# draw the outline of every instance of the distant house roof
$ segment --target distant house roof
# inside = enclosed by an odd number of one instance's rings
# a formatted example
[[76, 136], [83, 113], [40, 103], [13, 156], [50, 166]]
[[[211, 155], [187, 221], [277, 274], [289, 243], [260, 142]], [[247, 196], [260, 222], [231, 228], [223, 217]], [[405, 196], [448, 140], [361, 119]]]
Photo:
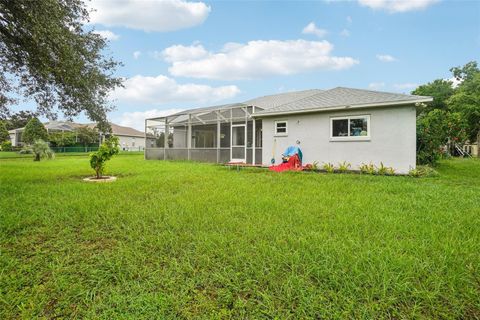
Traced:
[[292, 92], [287, 92], [283, 93], [264, 96], [248, 100], [242, 103], [250, 106], [254, 106], [259, 107], [263, 109], [269, 109], [277, 107], [281, 105], [289, 103], [305, 98], [309, 97], [322, 92], [324, 90], [316, 89], [311, 89], [309, 90], [298, 91]]
[[299, 113], [325, 110], [343, 108], [354, 108], [380, 106], [410, 104], [421, 102], [428, 102], [432, 101], [432, 97], [419, 96], [384, 92], [338, 87], [333, 89], [322, 91], [304, 98], [300, 99], [257, 112], [255, 112], [255, 116], [264, 116], [279, 114]]
[[[111, 127], [113, 136], [114, 135], [126, 136], [141, 137], [145, 137], [145, 136], [144, 132], [142, 132], [133, 128], [124, 126], [121, 126], [113, 123], [109, 123]], [[94, 128], [98, 125], [95, 123], [90, 123], [85, 126], [87, 126], [91, 128]]]
[[76, 123], [69, 121], [51, 121], [44, 124], [45, 128], [49, 130], [51, 130], [72, 131], [80, 127], [84, 126], [84, 125]]
[[[73, 131], [78, 128], [83, 127], [95, 128], [97, 125], [96, 123], [82, 124], [77, 123], [69, 121], [51, 121], [44, 124], [45, 128], [48, 130]], [[145, 137], [144, 133], [140, 131], [130, 127], [121, 126], [113, 123], [109, 123], [112, 129], [112, 134], [117, 135], [126, 136], [141, 137]], [[23, 128], [19, 128], [8, 131], [13, 134], [19, 132], [24, 132], [24, 126]]]

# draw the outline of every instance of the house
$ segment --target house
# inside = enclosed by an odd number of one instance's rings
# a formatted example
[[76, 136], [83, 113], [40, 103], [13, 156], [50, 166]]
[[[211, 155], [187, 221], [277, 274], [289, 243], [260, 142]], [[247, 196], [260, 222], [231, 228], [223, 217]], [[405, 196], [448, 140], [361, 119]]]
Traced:
[[237, 162], [268, 166], [273, 158], [279, 164], [283, 152], [288, 146], [299, 145], [303, 152], [303, 163], [337, 163], [345, 161], [349, 163], [357, 170], [362, 163], [382, 164], [392, 167], [399, 173], [407, 173], [416, 164], [416, 104], [433, 101], [431, 97], [409, 95], [338, 87], [330, 90], [311, 90], [292, 92], [266, 96], [239, 103], [187, 110], [165, 117], [146, 119], [146, 131], [148, 135], [156, 137], [155, 143], [146, 144], [145, 159], [163, 159], [167, 160], [184, 159], [222, 163]]
[[[113, 135], [119, 137], [120, 148], [123, 150], [144, 150], [145, 146], [145, 133], [130, 127], [121, 126], [113, 123], [110, 123]], [[44, 125], [48, 132], [73, 132], [77, 129], [83, 127], [95, 128], [97, 123], [81, 124], [69, 121], [51, 121], [44, 124]], [[9, 131], [11, 141], [13, 146], [23, 146], [22, 135], [24, 128], [17, 128]]]

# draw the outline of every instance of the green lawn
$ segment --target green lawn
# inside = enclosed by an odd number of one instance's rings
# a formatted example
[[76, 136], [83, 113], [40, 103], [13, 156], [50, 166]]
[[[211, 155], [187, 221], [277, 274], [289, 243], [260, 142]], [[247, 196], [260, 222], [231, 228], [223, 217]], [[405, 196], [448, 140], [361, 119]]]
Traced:
[[[28, 158], [32, 159], [34, 157], [30, 154], [21, 154], [17, 152], [5, 151], [0, 151], [0, 160], [5, 159]], [[84, 156], [89, 154], [90, 152], [84, 153], [86, 152], [65, 152], [63, 153], [55, 153], [56, 158], [57, 157], [74, 156]], [[143, 155], [143, 151], [120, 151], [120, 154], [131, 155]]]
[[116, 182], [100, 184], [84, 183], [81, 178], [92, 174], [86, 157], [67, 157], [36, 163], [28, 159], [0, 160], [0, 319], [21, 318], [144, 318], [249, 318], [397, 318], [480, 318], [480, 164], [479, 160], [451, 160], [442, 162], [438, 170], [441, 176], [426, 178], [364, 176], [354, 174], [276, 173], [256, 169], [236, 171], [215, 165], [181, 162], [145, 161], [141, 155], [115, 157], [108, 165], [109, 172], [119, 177]]

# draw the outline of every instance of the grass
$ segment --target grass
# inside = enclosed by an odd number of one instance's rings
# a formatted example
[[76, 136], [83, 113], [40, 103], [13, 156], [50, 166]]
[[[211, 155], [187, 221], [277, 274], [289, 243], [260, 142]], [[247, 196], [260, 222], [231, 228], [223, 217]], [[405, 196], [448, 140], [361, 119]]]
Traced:
[[[5, 159], [29, 158], [33, 158], [32, 154], [22, 154], [18, 152], [6, 151], [0, 151], [0, 160]], [[82, 156], [87, 156], [90, 152], [84, 153], [86, 152], [67, 152], [63, 153], [57, 152], [54, 157]], [[120, 151], [120, 154], [131, 155], [143, 155], [143, 151]]]
[[441, 162], [438, 177], [423, 178], [307, 173], [275, 173], [254, 169], [236, 171], [214, 165], [183, 162], [146, 161], [140, 155], [115, 157], [108, 165], [109, 172], [119, 177], [115, 183], [93, 184], [81, 182], [81, 178], [92, 174], [86, 157], [65, 157], [38, 163], [25, 159], [0, 160], [0, 318], [133, 318], [201, 318], [210, 319], [239, 318], [414, 318], [455, 319], [480, 318], [480, 160], [451, 160]]

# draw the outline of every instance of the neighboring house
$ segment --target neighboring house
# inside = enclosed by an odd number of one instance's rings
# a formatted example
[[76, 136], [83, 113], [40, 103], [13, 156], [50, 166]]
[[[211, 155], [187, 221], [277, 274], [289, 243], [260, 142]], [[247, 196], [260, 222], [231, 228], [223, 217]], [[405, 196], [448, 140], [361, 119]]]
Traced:
[[[68, 121], [51, 121], [43, 124], [48, 132], [70, 132], [84, 125]], [[23, 144], [22, 135], [25, 128], [20, 128], [9, 130], [10, 138], [13, 146], [22, 146]]]
[[[145, 133], [130, 127], [121, 126], [113, 123], [110, 123], [113, 135], [119, 138], [119, 142], [121, 150], [125, 150], [126, 151], [131, 150], [133, 151], [144, 150], [146, 141], [145, 138]], [[97, 123], [91, 123], [86, 125], [91, 128], [95, 128]]]
[[[114, 123], [110, 123], [113, 135], [118, 137], [121, 149], [124, 150], [144, 150], [145, 146], [145, 134], [138, 130], [128, 127], [120, 126]], [[72, 132], [81, 127], [86, 127], [95, 128], [97, 123], [82, 124], [66, 121], [52, 121], [44, 124], [44, 125], [48, 132]], [[22, 134], [25, 128], [20, 128], [9, 131], [11, 140], [13, 146], [20, 146], [23, 144], [22, 139]]]
[[156, 145], [148, 144], [145, 153], [146, 159], [185, 159], [223, 163], [228, 162], [238, 162], [268, 166], [273, 158], [280, 164], [282, 153], [289, 146], [298, 144], [303, 152], [303, 163], [311, 163], [316, 162], [337, 164], [344, 161], [351, 164], [353, 169], [358, 169], [362, 163], [382, 164], [392, 167], [399, 173], [406, 173], [416, 166], [416, 104], [433, 101], [431, 97], [417, 96], [337, 87], [329, 90], [309, 90], [266, 96], [239, 103], [188, 110], [165, 117], [146, 119], [146, 131], [148, 135], [156, 137]]

